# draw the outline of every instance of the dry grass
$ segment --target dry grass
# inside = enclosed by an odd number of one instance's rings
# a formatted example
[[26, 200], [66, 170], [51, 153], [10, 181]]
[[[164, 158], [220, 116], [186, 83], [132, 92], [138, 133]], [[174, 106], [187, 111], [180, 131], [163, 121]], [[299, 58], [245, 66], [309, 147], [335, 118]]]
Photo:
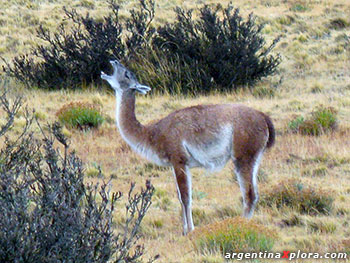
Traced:
[[[274, 245], [273, 251], [298, 250], [325, 252], [332, 251], [349, 251], [350, 191], [350, 55], [349, 45], [350, 29], [349, 22], [350, 2], [346, 0], [294, 1], [261, 0], [257, 1], [238, 0], [233, 3], [241, 9], [243, 15], [252, 12], [259, 16], [259, 21], [267, 23], [264, 32], [268, 41], [281, 34], [282, 38], [276, 49], [284, 58], [276, 75], [259, 84], [260, 91], [251, 93], [240, 91], [236, 93], [214, 94], [204, 97], [137, 96], [137, 117], [144, 123], [165, 116], [173, 110], [192, 105], [214, 103], [242, 103], [271, 114], [277, 130], [277, 141], [275, 146], [265, 154], [260, 173], [263, 178], [258, 185], [262, 191], [279, 181], [297, 179], [312, 182], [313, 186], [331, 191], [334, 198], [333, 208], [328, 215], [302, 215], [294, 207], [259, 207], [254, 216], [255, 221], [277, 230], [280, 240]], [[146, 179], [151, 179], [157, 190], [152, 207], [142, 226], [143, 241], [149, 254], [161, 254], [160, 262], [224, 262], [219, 254], [207, 254], [196, 251], [188, 238], [181, 236], [181, 220], [174, 179], [170, 170], [150, 165], [130, 150], [122, 140], [114, 124], [115, 99], [112, 94], [88, 90], [77, 92], [46, 92], [34, 90], [28, 91], [15, 84], [18, 93], [25, 94], [28, 107], [35, 108], [38, 119], [45, 123], [56, 120], [55, 112], [64, 105], [72, 101], [81, 101], [101, 105], [106, 120], [99, 129], [87, 131], [65, 130], [71, 141], [72, 146], [85, 162], [92, 176], [86, 180], [95, 182], [111, 178], [114, 190], [127, 191], [130, 182], [135, 181], [141, 186]], [[34, 41], [33, 31], [40, 22], [53, 29], [61, 18], [61, 7], [70, 1], [23, 1], [2, 1], [0, 15], [0, 55], [9, 58], [30, 48]], [[193, 170], [194, 202], [193, 200], [195, 222], [198, 227], [240, 214], [241, 204], [238, 184], [232, 178], [233, 171], [231, 163], [221, 172], [208, 175], [201, 170]], [[337, 110], [338, 128], [332, 133], [315, 137], [292, 134], [288, 131], [288, 124], [295, 116], [308, 114], [320, 104]], [[164, 1], [157, 1], [158, 14], [156, 22], [161, 23], [172, 18], [171, 9], [178, 5], [193, 7], [202, 2], [184, 0]], [[69, 5], [76, 7], [82, 12], [90, 11], [93, 15], [102, 16], [107, 12], [105, 1], [76, 1]], [[20, 117], [15, 124], [14, 133], [19, 132], [24, 123]], [[136, 1], [121, 1], [123, 9], [131, 8]], [[93, 177], [101, 168], [104, 178]], [[116, 222], [123, 219], [116, 213]], [[210, 4], [219, 1], [203, 1]]]

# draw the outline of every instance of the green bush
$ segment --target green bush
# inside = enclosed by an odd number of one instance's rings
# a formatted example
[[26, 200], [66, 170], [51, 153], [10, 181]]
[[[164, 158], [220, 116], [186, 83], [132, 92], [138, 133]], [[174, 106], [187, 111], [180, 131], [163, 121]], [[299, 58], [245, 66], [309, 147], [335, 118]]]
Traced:
[[268, 251], [272, 249], [274, 243], [277, 239], [277, 235], [275, 233], [261, 225], [253, 221], [248, 220], [241, 217], [234, 217], [218, 222], [213, 223], [195, 230], [191, 235], [191, 240], [194, 246], [197, 251], [213, 253], [218, 252], [225, 254], [226, 253], [231, 253], [234, 251], [252, 251], [256, 252], [263, 251]]
[[337, 112], [334, 108], [330, 107], [326, 107], [320, 106], [313, 113], [312, 111], [312, 115], [311, 119], [319, 126], [319, 129], [318, 134], [328, 131], [333, 131], [336, 127], [337, 121], [337, 117], [336, 119]]
[[278, 208], [289, 207], [298, 211], [299, 213], [312, 215], [323, 214], [328, 214], [332, 211], [334, 198], [332, 192], [324, 190], [320, 188], [312, 186], [306, 183], [303, 183], [300, 179], [296, 179], [292, 178], [294, 179], [282, 180], [277, 184], [271, 187], [266, 191], [261, 193], [259, 204], [260, 205], [269, 207], [274, 206]]
[[330, 107], [319, 106], [312, 112], [308, 118], [305, 118], [301, 116], [297, 116], [294, 120], [290, 121], [288, 125], [289, 129], [293, 132], [297, 132], [304, 135], [312, 135], [317, 136], [329, 132], [334, 131], [337, 127], [337, 112], [334, 108]]
[[67, 128], [77, 128], [83, 130], [100, 127], [99, 126], [105, 121], [100, 111], [98, 106], [92, 104], [80, 102], [71, 102], [71, 103], [64, 105], [56, 114], [60, 122], [60, 123], [64, 124]]

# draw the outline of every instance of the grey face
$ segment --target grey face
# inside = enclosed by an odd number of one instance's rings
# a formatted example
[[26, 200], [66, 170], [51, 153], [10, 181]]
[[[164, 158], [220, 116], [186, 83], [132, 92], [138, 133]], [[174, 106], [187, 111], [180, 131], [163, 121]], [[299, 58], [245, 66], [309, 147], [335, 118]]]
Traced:
[[148, 87], [140, 84], [137, 80], [134, 74], [122, 65], [119, 61], [116, 60], [110, 61], [110, 62], [114, 70], [112, 75], [108, 75], [103, 72], [101, 72], [101, 78], [107, 81], [111, 86], [111, 87], [119, 93], [124, 93], [122, 92], [129, 89], [137, 91], [143, 94], [146, 94], [151, 89]]

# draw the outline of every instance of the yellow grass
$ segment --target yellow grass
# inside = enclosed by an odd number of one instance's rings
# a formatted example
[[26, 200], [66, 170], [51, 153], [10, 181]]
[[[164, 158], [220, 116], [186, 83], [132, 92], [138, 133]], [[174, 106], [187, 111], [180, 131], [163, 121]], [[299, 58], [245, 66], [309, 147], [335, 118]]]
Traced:
[[[268, 42], [280, 34], [282, 38], [275, 51], [280, 53], [283, 60], [276, 75], [265, 80], [257, 85], [276, 89], [274, 98], [253, 96], [249, 91], [195, 97], [145, 96], [137, 96], [137, 115], [142, 124], [163, 117], [174, 110], [191, 105], [215, 103], [241, 103], [266, 112], [272, 117], [277, 131], [276, 145], [265, 154], [259, 174], [267, 178], [258, 183], [261, 190], [268, 189], [271, 184], [284, 179], [299, 178], [309, 181], [323, 189], [329, 189], [335, 195], [334, 208], [330, 215], [315, 216], [301, 215], [291, 209], [280, 209], [259, 206], [253, 219], [277, 232], [280, 238], [272, 250], [279, 252], [286, 250], [301, 250], [314, 252], [349, 251], [350, 189], [350, 50], [341, 39], [341, 35], [350, 36], [350, 27], [338, 30], [330, 29], [328, 25], [333, 18], [343, 18], [349, 21], [350, 2], [346, 0], [294, 1], [261, 0], [255, 1], [237, 0], [233, 4], [241, 9], [243, 15], [253, 12], [258, 16], [258, 21], [267, 23], [264, 33]], [[188, 237], [181, 236], [182, 224], [173, 175], [169, 169], [162, 169], [150, 165], [131, 150], [122, 140], [114, 124], [115, 99], [112, 93], [85, 90], [77, 92], [64, 91], [46, 92], [38, 90], [26, 90], [13, 83], [13, 89], [25, 96], [29, 109], [34, 107], [42, 123], [56, 121], [56, 113], [64, 104], [74, 101], [82, 101], [101, 104], [103, 114], [110, 118], [99, 129], [84, 132], [72, 130], [65, 131], [70, 138], [72, 146], [90, 169], [99, 164], [107, 181], [112, 176], [113, 189], [126, 192], [131, 181], [136, 181], [139, 186], [143, 185], [146, 179], [150, 179], [158, 191], [142, 226], [143, 237], [140, 242], [145, 244], [147, 255], [161, 254], [160, 262], [224, 262], [223, 256], [219, 254], [202, 254], [194, 249]], [[9, 59], [20, 52], [28, 51], [35, 41], [34, 34], [35, 27], [41, 22], [53, 30], [62, 17], [61, 6], [66, 5], [75, 7], [82, 12], [90, 12], [95, 16], [103, 16], [108, 12], [105, 1], [92, 1], [93, 7], [86, 1], [7, 1], [1, 0], [0, 21], [0, 55]], [[209, 174], [199, 169], [192, 170], [194, 194], [193, 207], [196, 212], [194, 217], [197, 228], [224, 219], [225, 215], [233, 217], [240, 214], [242, 208], [239, 189], [233, 174], [232, 164], [228, 164], [220, 173]], [[338, 111], [339, 127], [334, 133], [313, 137], [288, 133], [288, 123], [296, 115], [307, 114], [320, 104], [334, 108]], [[156, 24], [173, 18], [172, 8], [176, 6], [195, 7], [205, 3], [214, 3], [218, 1], [158, 0]], [[127, 15], [127, 10], [135, 5], [135, 1], [121, 1], [122, 14]], [[291, 226], [285, 225], [295, 216], [301, 223]], [[24, 125], [21, 117], [15, 124], [14, 133]], [[305, 11], [296, 11], [296, 3], [306, 7]], [[99, 178], [87, 178], [87, 181], [98, 182]], [[0, 123], [4, 120], [0, 111]]]

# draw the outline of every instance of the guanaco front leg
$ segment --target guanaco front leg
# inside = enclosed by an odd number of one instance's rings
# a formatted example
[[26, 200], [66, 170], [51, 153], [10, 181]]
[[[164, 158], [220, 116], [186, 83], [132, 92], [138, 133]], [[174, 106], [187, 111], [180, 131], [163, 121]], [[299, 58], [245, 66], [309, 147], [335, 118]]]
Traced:
[[184, 236], [185, 235], [193, 230], [194, 228], [192, 216], [192, 190], [191, 175], [186, 166], [178, 164], [173, 166], [173, 168], [177, 189], [179, 200], [181, 204], [182, 208], [183, 231]]

